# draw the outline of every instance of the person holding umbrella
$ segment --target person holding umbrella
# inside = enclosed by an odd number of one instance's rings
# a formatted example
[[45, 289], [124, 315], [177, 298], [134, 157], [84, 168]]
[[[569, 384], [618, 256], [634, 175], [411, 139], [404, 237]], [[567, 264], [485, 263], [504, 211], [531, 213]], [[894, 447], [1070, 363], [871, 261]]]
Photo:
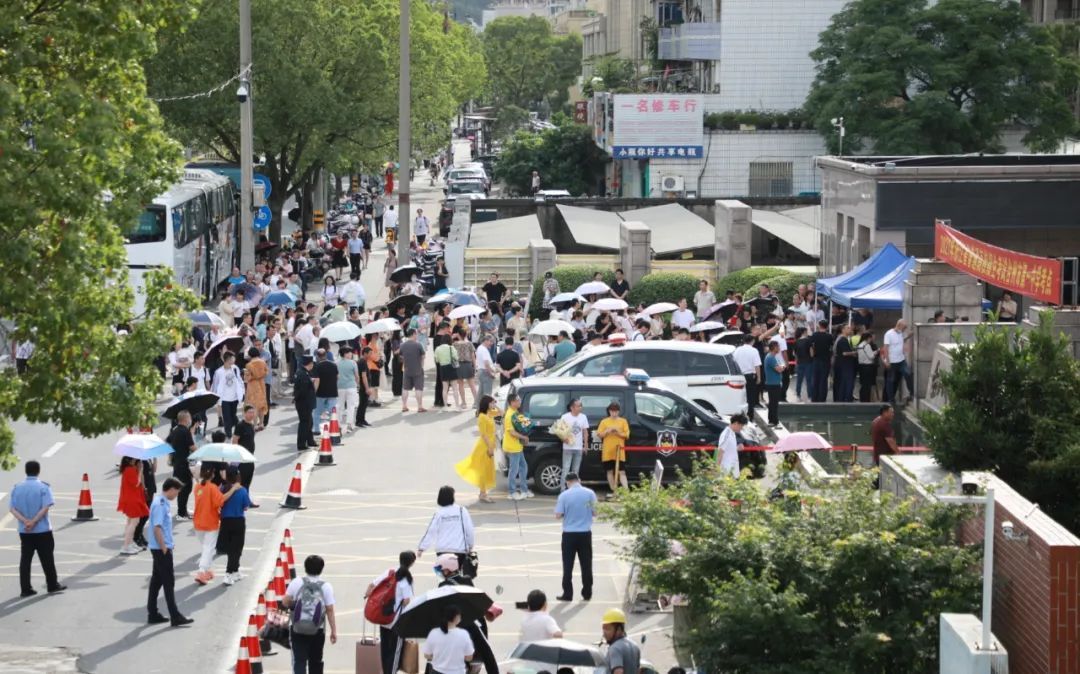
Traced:
[[225, 471], [225, 480], [220, 489], [224, 492], [237, 487], [225, 501], [220, 510], [221, 518], [219, 532], [218, 547], [224, 550], [227, 556], [226, 574], [224, 580], [224, 585], [232, 585], [243, 577], [239, 570], [240, 559], [244, 545], [246, 529], [245, 511], [249, 508], [259, 507], [251, 502], [248, 490], [241, 483], [241, 474], [238, 467], [229, 465]]
[[[220, 398], [222, 413], [222, 424], [226, 435], [230, 435], [237, 421], [236, 410], [245, 393], [244, 381], [240, 371], [235, 362], [236, 357], [232, 352], [226, 351], [223, 355], [222, 366], [213, 374], [212, 392]], [[183, 502], [179, 510], [184, 511]], [[263, 389], [260, 381], [258, 388]]]
[[127, 519], [124, 530], [123, 544], [120, 555], [133, 555], [138, 553], [142, 550], [142, 546], [134, 544], [134, 539], [136, 528], [141, 518], [149, 516], [149, 508], [146, 501], [146, 493], [143, 486], [141, 464], [140, 460], [127, 456], [122, 456], [120, 466], [121, 480], [117, 510], [125, 515]]
[[200, 481], [195, 490], [195, 503], [193, 525], [201, 546], [201, 553], [198, 564], [198, 571], [195, 576], [195, 581], [201, 585], [207, 585], [213, 578], [212, 566], [221, 522], [221, 507], [242, 486], [234, 482], [225, 493], [213, 482], [216, 472], [213, 467], [204, 465], [201, 470]]
[[177, 519], [191, 519], [187, 507], [192, 487], [193, 476], [189, 464], [189, 456], [196, 449], [194, 440], [190, 429], [192, 422], [191, 413], [183, 409], [176, 416], [176, 425], [170, 433], [166, 441], [174, 449], [172, 457], [173, 476], [179, 483], [178, 491]]

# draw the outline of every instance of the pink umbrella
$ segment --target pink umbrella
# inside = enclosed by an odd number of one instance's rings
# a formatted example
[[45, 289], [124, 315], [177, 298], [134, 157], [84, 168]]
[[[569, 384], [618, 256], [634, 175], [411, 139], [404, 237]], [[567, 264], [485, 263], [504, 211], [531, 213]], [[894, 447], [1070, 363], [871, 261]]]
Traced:
[[781, 453], [786, 452], [816, 450], [814, 449], [829, 449], [833, 446], [818, 433], [812, 432], [798, 432], [790, 434], [779, 441], [771, 448], [767, 451]]

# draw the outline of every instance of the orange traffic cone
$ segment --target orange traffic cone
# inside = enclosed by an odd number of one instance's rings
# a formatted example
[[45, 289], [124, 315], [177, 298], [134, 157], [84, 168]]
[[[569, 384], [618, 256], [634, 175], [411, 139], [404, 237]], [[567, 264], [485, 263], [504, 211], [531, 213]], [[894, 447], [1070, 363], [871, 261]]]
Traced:
[[332, 407], [329, 425], [329, 433], [332, 445], [337, 446], [341, 444], [341, 430], [336, 407]]
[[278, 602], [277, 595], [274, 588], [274, 583], [272, 579], [268, 583], [268, 585], [264, 593], [266, 609], [268, 612], [276, 610], [278, 607]]
[[289, 580], [295, 578], [295, 571], [292, 569], [288, 559], [288, 552], [283, 541], [279, 546], [279, 557], [283, 570], [283, 577]]
[[98, 519], [93, 513], [92, 499], [89, 481], [88, 474], [84, 473], [82, 479], [82, 487], [80, 492], [76, 515], [70, 519], [73, 521], [97, 521]]
[[336, 465], [333, 459], [332, 448], [332, 438], [328, 429], [328, 424], [322, 423], [322, 432], [320, 442], [318, 461], [318, 466], [332, 466]]
[[287, 558], [290, 574], [290, 580], [296, 578], [296, 569], [295, 560], [290, 529], [285, 529], [284, 534], [284, 542], [287, 553]]
[[238, 659], [234, 670], [235, 674], [253, 674], [249, 657], [247, 641], [247, 636], [241, 637], [238, 655]]
[[293, 476], [285, 499], [279, 506], [293, 509], [303, 509], [301, 502], [302, 486], [301, 481], [302, 465], [298, 462], [295, 467]]
[[261, 651], [255, 615], [251, 614], [249, 619], [246, 638], [248, 646], [248, 653], [252, 674], [263, 674], [263, 667], [261, 657]]
[[273, 588], [276, 595], [280, 597], [284, 597], [286, 590], [286, 585], [284, 569], [279, 556], [276, 564], [273, 581]]
[[256, 627], [259, 631], [266, 625], [267, 608], [265, 599], [263, 593], [259, 593], [257, 600], [257, 604], [255, 616], [256, 622]]

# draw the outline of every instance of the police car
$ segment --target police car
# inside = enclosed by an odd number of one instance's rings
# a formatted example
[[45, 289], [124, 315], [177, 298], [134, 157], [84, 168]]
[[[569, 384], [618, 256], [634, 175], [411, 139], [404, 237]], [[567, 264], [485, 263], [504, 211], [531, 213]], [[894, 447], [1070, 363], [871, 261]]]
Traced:
[[[599, 423], [607, 414], [607, 407], [613, 401], [618, 403], [630, 429], [625, 467], [629, 480], [637, 481], [642, 474], [652, 474], [657, 461], [663, 465], [665, 479], [674, 479], [678, 469], [686, 473], [692, 472], [694, 458], [703, 452], [713, 455], [720, 434], [728, 424], [714, 414], [677, 394], [668, 386], [651, 378], [642, 370], [630, 369], [622, 377], [535, 377], [515, 381], [508, 392], [518, 395], [522, 402], [520, 410], [533, 421], [534, 426], [524, 451], [530, 477], [537, 492], [551, 495], [560, 492], [562, 477], [562, 442], [549, 431], [551, 425], [565, 413], [571, 400], [579, 399], [590, 426], [590, 445], [582, 458], [580, 476], [585, 483], [606, 483], [606, 476], [601, 463], [601, 440], [594, 435]], [[740, 453], [740, 467], [753, 467], [757, 477], [764, 467], [764, 455], [759, 452]], [[744, 444], [759, 444], [754, 429], [748, 426], [740, 439]]]

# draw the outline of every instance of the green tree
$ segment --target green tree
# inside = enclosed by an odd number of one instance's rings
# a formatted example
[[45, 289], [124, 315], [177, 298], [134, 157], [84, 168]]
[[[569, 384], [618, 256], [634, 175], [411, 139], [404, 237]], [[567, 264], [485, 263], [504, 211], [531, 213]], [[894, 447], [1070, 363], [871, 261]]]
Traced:
[[812, 54], [819, 70], [805, 105], [817, 128], [825, 130], [831, 151], [838, 151], [838, 137], [829, 120], [843, 116], [846, 128], [845, 151], [857, 151], [868, 144], [879, 154], [936, 154], [1001, 151], [1000, 130], [1003, 125], [1016, 122], [1028, 127], [1023, 142], [1039, 152], [1054, 148], [1075, 127], [1069, 108], [1057, 87], [1062, 79], [1062, 63], [1044, 29], [1031, 23], [1019, 3], [1009, 0], [943, 0], [930, 7], [927, 0], [854, 0], [835, 16]]
[[538, 134], [524, 131], [519, 132], [506, 143], [495, 167], [495, 178], [507, 186], [512, 193], [527, 194], [531, 186], [531, 171], [539, 171], [544, 189], [565, 189], [573, 195], [596, 195], [600, 189], [607, 157], [593, 142], [591, 127], [574, 123], [557, 114], [557, 125]]
[[548, 98], [552, 109], [560, 109], [568, 88], [581, 73], [581, 37], [576, 35], [555, 36], [549, 23], [544, 17], [527, 17], [502, 17], [486, 25], [481, 39], [489, 76], [489, 91], [491, 102], [498, 106], [511, 104], [527, 110], [535, 110], [540, 102]]
[[813, 494], [787, 490], [782, 500], [770, 503], [753, 480], [718, 478], [711, 466], [698, 465], [693, 475], [656, 494], [646, 483], [624, 495], [618, 508], [604, 509], [619, 531], [633, 538], [625, 554], [638, 561], [643, 585], [662, 593], [682, 595], [688, 600], [691, 627], [688, 635], [676, 635], [678, 647], [690, 650], [700, 671], [740, 674], [827, 672], [839, 674], [937, 671], [938, 615], [943, 611], [971, 612], [979, 603], [978, 549], [955, 545], [956, 526], [972, 513], [960, 508], [898, 500], [873, 489], [868, 478], [821, 487]]
[[623, 90], [634, 87], [637, 73], [636, 68], [633, 61], [614, 57], [604, 57], [598, 60], [594, 68], [594, 78], [599, 78], [600, 82], [595, 84], [591, 81], [585, 83], [583, 90], [586, 96], [591, 96], [594, 91], [610, 91]]
[[509, 104], [500, 108], [497, 112], [495, 122], [493, 126], [493, 134], [495, 138], [500, 139], [506, 138], [524, 126], [529, 122], [529, 112], [513, 104]]
[[[273, 241], [280, 234], [279, 209], [324, 167], [349, 168], [362, 164], [373, 168], [397, 153], [398, 3], [394, 0], [369, 0], [359, 3], [337, 3], [326, 0], [298, 3], [283, 0], [268, 0], [253, 7], [253, 53], [257, 66], [253, 80], [255, 153], [265, 157], [262, 170], [272, 182], [271, 208], [275, 216], [269, 233]], [[466, 27], [452, 22], [446, 34], [442, 13], [428, 3], [414, 3], [411, 26], [414, 148], [425, 154], [445, 146], [448, 125], [461, 103], [480, 91], [484, 80], [484, 65], [475, 38]], [[207, 82], [224, 81], [238, 72], [238, 7], [236, 2], [207, 2], [197, 20], [185, 30], [171, 30], [161, 37], [162, 50], [147, 65], [152, 90], [160, 95], [205, 89]], [[189, 146], [212, 149], [230, 161], [239, 161], [239, 115], [231, 87], [208, 99], [164, 103], [161, 107], [174, 133]]]
[[933, 383], [945, 393], [948, 403], [941, 413], [924, 412], [922, 418], [935, 459], [948, 470], [991, 470], [1072, 531], [1080, 533], [1080, 405], [1080, 366], [1072, 355], [1067, 340], [1053, 331], [1051, 317], [1043, 315], [1037, 328], [1023, 333], [1017, 328], [978, 325], [974, 342], [959, 345], [952, 353], [952, 366]]
[[[128, 283], [123, 225], [135, 222], [144, 206], [178, 176], [180, 149], [165, 133], [155, 105], [147, 97], [140, 60], [154, 52], [157, 27], [182, 24], [189, 16], [188, 4], [179, 0], [87, 0], [75, 3], [9, 1], [0, 30], [0, 218], [0, 277], [0, 316], [4, 317], [3, 342], [31, 339], [36, 346], [26, 377], [0, 376], [0, 465], [9, 469], [14, 465], [11, 419], [53, 424], [91, 436], [146, 421], [162, 384], [153, 362], [187, 327], [181, 311], [195, 303], [192, 294], [170, 284], [168, 271], [148, 275], [146, 313], [132, 317], [133, 293]], [[125, 323], [129, 334], [119, 336], [113, 329]]]

